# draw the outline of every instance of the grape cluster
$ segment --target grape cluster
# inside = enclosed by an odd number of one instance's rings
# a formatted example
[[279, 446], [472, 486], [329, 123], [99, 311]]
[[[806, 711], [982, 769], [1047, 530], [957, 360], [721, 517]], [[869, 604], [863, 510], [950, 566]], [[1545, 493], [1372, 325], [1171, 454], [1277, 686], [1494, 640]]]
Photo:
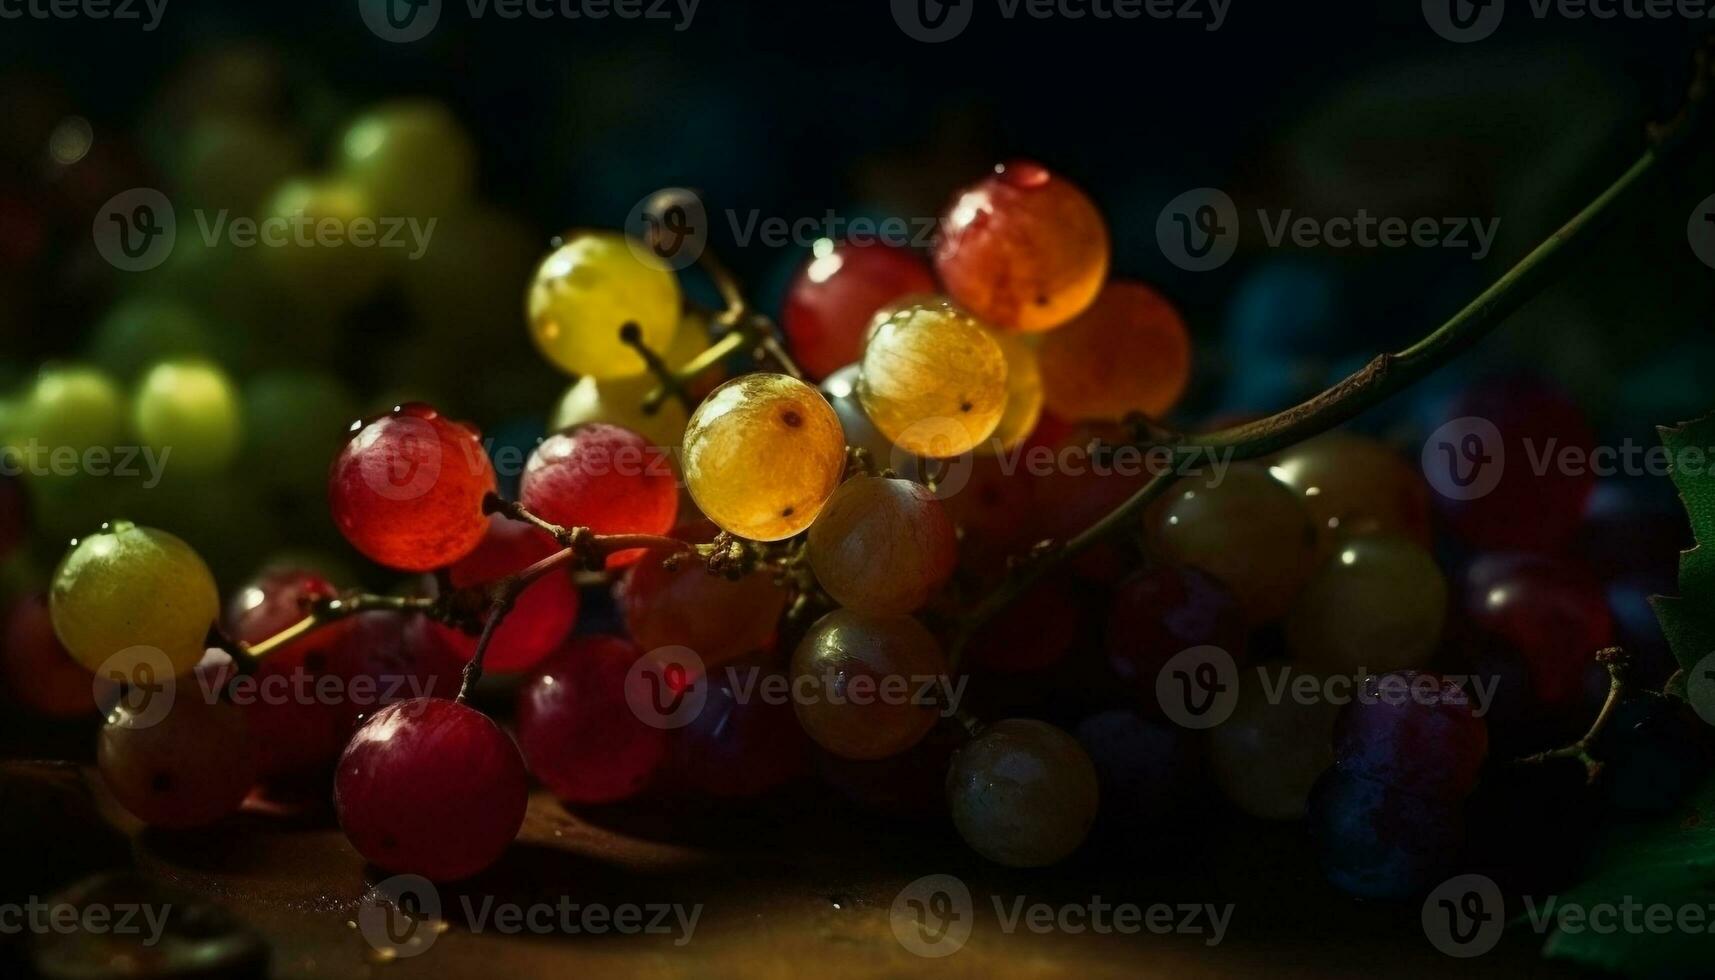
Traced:
[[[1005, 866], [1040, 867], [1068, 858], [1098, 826], [1131, 838], [1189, 819], [1219, 799], [1252, 819], [1308, 822], [1329, 879], [1360, 897], [1407, 898], [1456, 857], [1490, 744], [1540, 748], [1586, 705], [1594, 653], [1616, 633], [1603, 583], [1577, 552], [1589, 483], [1513, 469], [1490, 496], [1435, 504], [1421, 469], [1389, 441], [1342, 430], [1257, 458], [1195, 468], [1141, 450], [1193, 388], [1187, 317], [1156, 287], [1111, 276], [1108, 226], [1092, 200], [1060, 173], [1015, 160], [952, 195], [931, 254], [875, 243], [819, 241], [787, 289], [779, 330], [744, 305], [702, 310], [650, 246], [613, 230], [573, 230], [526, 270], [523, 343], [569, 386], [540, 423], [497, 439], [415, 398], [390, 399], [357, 422], [358, 401], [320, 374], [257, 372], [244, 381], [198, 355], [214, 342], [199, 314], [152, 298], [116, 308], [98, 332], [98, 365], [45, 368], [8, 409], [4, 431], [77, 448], [109, 444], [129, 430], [211, 479], [266, 440], [277, 500], [304, 501], [280, 470], [327, 469], [315, 507], [392, 593], [339, 588], [318, 562], [282, 554], [224, 604], [202, 550], [157, 527], [117, 520], [73, 542], [41, 598], [20, 600], [8, 613], [3, 668], [41, 713], [74, 716], [104, 702], [97, 764], [118, 802], [147, 824], [195, 828], [231, 815], [253, 791], [327, 790], [352, 849], [379, 869], [456, 881], [499, 862], [521, 830], [532, 783], [574, 808], [647, 798], [757, 799], [813, 772], [859, 806], [904, 819], [944, 818], [976, 853]], [[316, 215], [456, 212], [457, 247], [407, 271], [298, 248], [265, 258], [261, 274], [333, 311], [351, 309], [397, 273], [408, 301], [443, 335], [517, 297], [454, 281], [447, 269], [511, 253], [509, 226], [469, 204], [476, 161], [468, 139], [444, 109], [417, 102], [376, 107], [343, 133], [334, 175], [246, 181], [229, 144], [262, 138], [210, 128], [192, 149], [213, 159], [198, 190]], [[1649, 767], [1687, 719], [1655, 701], [1616, 722], [1610, 795], [1656, 810], [1708, 759], [1688, 749], [1665, 776]], [[1589, 442], [1578, 410], [1548, 388], [1511, 379], [1472, 386], [1453, 410], [1495, 418], [1504, 433]], [[1203, 674], [1223, 675], [1232, 699], [1207, 732], [1185, 724], [1164, 693]], [[1098, 543], [1079, 536], [1148, 486], [1159, 498]], [[1492, 706], [1432, 672], [1457, 668], [1498, 685]], [[1369, 693], [1341, 711], [1327, 683], [1344, 676]], [[1268, 671], [1314, 681], [1310, 697], [1284, 695]], [[247, 685], [291, 691], [285, 699], [240, 697]], [[690, 717], [663, 722], [667, 705], [692, 705]], [[501, 705], [507, 729], [475, 705]], [[499, 465], [509, 439], [520, 467]]]

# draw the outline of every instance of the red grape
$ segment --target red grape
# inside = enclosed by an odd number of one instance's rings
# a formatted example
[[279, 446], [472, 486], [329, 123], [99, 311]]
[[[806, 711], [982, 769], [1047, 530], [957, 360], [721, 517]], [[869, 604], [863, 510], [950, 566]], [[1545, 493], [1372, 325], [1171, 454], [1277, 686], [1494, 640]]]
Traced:
[[462, 680], [462, 661], [448, 643], [445, 631], [424, 615], [381, 610], [358, 614], [345, 621], [346, 626], [328, 650], [328, 672], [338, 679], [340, 696], [333, 707], [348, 732], [359, 719], [393, 703], [409, 699], [455, 697]]
[[[1476, 418], [1492, 425], [1492, 430], [1474, 441], [1467, 437], [1442, 443], [1433, 435], [1423, 455], [1431, 484], [1444, 491], [1438, 499], [1452, 529], [1462, 540], [1481, 548], [1499, 550], [1553, 551], [1568, 542], [1577, 530], [1596, 481], [1591, 465], [1561, 466], [1561, 453], [1576, 452], [1587, 463], [1596, 439], [1581, 409], [1562, 392], [1528, 377], [1507, 377], [1476, 384], [1455, 401], [1448, 419]], [[1461, 501], [1445, 491], [1460, 487], [1459, 481], [1481, 480], [1498, 466], [1498, 480], [1490, 491]], [[1498, 433], [1498, 445], [1488, 445]], [[1539, 473], [1539, 458], [1547, 465]]]
[[781, 685], [786, 679], [778, 670], [735, 665], [710, 677], [707, 699], [693, 721], [678, 731], [672, 750], [674, 783], [713, 798], [745, 798], [763, 795], [806, 772], [811, 746], [788, 700], [762, 696], [763, 685]]
[[[675, 476], [666, 452], [641, 435], [623, 427], [602, 423], [591, 423], [548, 437], [533, 451], [522, 476], [521, 501], [538, 516], [562, 526], [586, 526], [598, 534], [664, 534], [674, 526], [680, 497]], [[607, 568], [620, 568], [637, 560], [643, 554], [639, 548], [609, 555]]]
[[[1466, 572], [1466, 612], [1484, 639], [1498, 641], [1498, 648], [1486, 650], [1484, 670], [1516, 661], [1528, 679], [1528, 690], [1501, 693], [1513, 699], [1512, 709], [1529, 712], [1534, 705], [1554, 711], [1574, 705], [1581, 696], [1594, 653], [1613, 642], [1612, 620], [1603, 590], [1589, 570], [1570, 560], [1519, 554], [1497, 554], [1478, 557]], [[1502, 675], [1517, 671], [1501, 669]]]
[[1160, 714], [1155, 684], [1162, 668], [1174, 655], [1196, 646], [1220, 647], [1241, 664], [1247, 652], [1248, 632], [1241, 607], [1229, 589], [1212, 576], [1189, 566], [1165, 565], [1137, 572], [1118, 585], [1108, 616], [1105, 639], [1108, 661], [1117, 676], [1141, 695], [1139, 705], [1148, 713]]
[[1334, 727], [1335, 766], [1343, 772], [1372, 779], [1409, 793], [1446, 802], [1460, 801], [1475, 788], [1487, 750], [1487, 728], [1482, 718], [1474, 714], [1469, 696], [1459, 687], [1432, 674], [1403, 671], [1366, 678], [1363, 694], [1343, 708]]
[[159, 704], [121, 702], [110, 713], [97, 742], [97, 763], [105, 783], [122, 806], [149, 825], [166, 828], [185, 828], [208, 825], [235, 811], [256, 781], [257, 771], [244, 711], [227, 701], [204, 699], [198, 683], [183, 684], [164, 716], [157, 718]]
[[528, 680], [518, 696], [518, 738], [531, 773], [561, 800], [581, 804], [614, 802], [634, 796], [645, 788], [668, 755], [668, 731], [639, 719], [626, 695], [626, 685], [637, 681], [628, 673], [645, 651], [622, 637], [592, 635], [574, 638], [563, 651], [544, 663]]
[[369, 862], [389, 872], [420, 875], [438, 882], [464, 879], [491, 866], [513, 842], [522, 824], [528, 800], [528, 779], [516, 745], [490, 718], [456, 701], [426, 698], [398, 702], [378, 712], [357, 731], [338, 763], [334, 795], [340, 825], [356, 850]]
[[[665, 568], [663, 553], [654, 550], [628, 570], [613, 591], [632, 638], [646, 651], [668, 646], [688, 646], [711, 668], [770, 646], [789, 597], [775, 581], [771, 574], [760, 570], [735, 580], [711, 573], [696, 557], [682, 557], [672, 569]], [[713, 527], [700, 523], [675, 530], [674, 536], [684, 541], [703, 542], [713, 539]]]
[[[259, 773], [263, 779], [327, 769], [337, 759], [351, 728], [338, 704], [324, 685], [333, 651], [353, 624], [345, 619], [316, 628], [269, 653], [255, 671], [253, 697], [242, 703], [251, 730]], [[226, 628], [231, 636], [243, 643], [259, 643], [303, 619], [314, 601], [338, 595], [332, 584], [315, 572], [283, 566], [268, 569], [231, 599], [226, 610]]]
[[786, 295], [781, 324], [799, 364], [812, 378], [820, 379], [859, 359], [866, 330], [873, 315], [881, 308], [907, 295], [933, 292], [936, 285], [925, 260], [907, 249], [886, 243], [817, 242], [815, 253], [797, 274]]
[[[571, 632], [578, 616], [580, 594], [569, 572], [558, 569], [536, 580], [521, 593], [498, 628], [484, 657], [484, 670], [499, 673], [516, 673], [526, 670], [557, 649]], [[497, 514], [491, 516], [488, 534], [476, 550], [449, 568], [451, 584], [458, 589], [487, 583], [522, 570], [560, 550], [554, 538], [528, 524]], [[474, 656], [478, 638], [463, 631], [449, 628], [444, 631], [457, 653], [467, 661]]]
[[22, 597], [13, 604], [6, 618], [4, 646], [0, 648], [0, 663], [10, 695], [34, 712], [51, 717], [72, 718], [91, 716], [98, 708], [94, 694], [96, 679], [93, 673], [75, 661], [60, 643], [53, 629], [46, 594], [37, 593]]
[[1017, 161], [995, 167], [995, 172], [960, 192], [942, 217], [934, 258], [936, 269], [953, 300], [1001, 329], [1032, 332], [1056, 328], [1078, 314], [1094, 300], [1107, 275], [1110, 246], [1106, 223], [1083, 191], [1036, 163]]
[[329, 486], [330, 510], [339, 529], [359, 552], [384, 565], [407, 571], [427, 571], [447, 566], [476, 549], [488, 527], [482, 508], [485, 496], [496, 490], [496, 477], [476, 430], [446, 419], [430, 406], [411, 402], [353, 429], [354, 433], [334, 461]]

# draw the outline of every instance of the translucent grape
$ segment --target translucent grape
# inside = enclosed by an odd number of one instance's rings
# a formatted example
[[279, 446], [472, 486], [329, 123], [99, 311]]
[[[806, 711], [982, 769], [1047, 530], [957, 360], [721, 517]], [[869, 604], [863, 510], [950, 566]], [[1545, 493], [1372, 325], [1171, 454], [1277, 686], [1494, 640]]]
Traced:
[[1377, 440], [1345, 432], [1334, 431], [1282, 452], [1269, 470], [1278, 479], [1299, 493], [1317, 526], [1320, 552], [1326, 555], [1337, 551], [1341, 540], [1349, 534], [1384, 532], [1402, 535], [1428, 548], [1431, 543], [1429, 491], [1420, 471], [1389, 446]]
[[518, 707], [519, 742], [531, 773], [563, 801], [587, 804], [613, 802], [634, 796], [646, 787], [668, 755], [668, 731], [640, 720], [627, 698], [628, 673], [645, 651], [621, 637], [593, 635], [577, 638], [530, 677], [520, 691]]
[[1231, 715], [1210, 732], [1209, 763], [1216, 783], [1226, 798], [1251, 816], [1271, 820], [1295, 820], [1303, 817], [1312, 786], [1334, 760], [1332, 737], [1339, 706], [1318, 693], [1314, 698], [1300, 699], [1289, 685], [1278, 690], [1274, 697], [1257, 670], [1241, 671], [1237, 702]]
[[527, 298], [527, 316], [533, 338], [543, 355], [564, 371], [603, 379], [637, 375], [647, 371], [647, 363], [621, 339], [621, 328], [635, 323], [642, 341], [655, 351], [665, 350], [680, 322], [680, 291], [673, 274], [643, 247], [635, 246], [619, 233], [578, 232], [548, 255], [536, 270]]
[[346, 175], [366, 189], [389, 215], [442, 215], [469, 196], [474, 183], [476, 153], [468, 134], [443, 105], [427, 100], [404, 100], [380, 105], [352, 122], [340, 138], [340, 165]]
[[170, 453], [170, 465], [189, 473], [206, 473], [221, 469], [234, 457], [240, 445], [243, 428], [242, 408], [236, 391], [225, 373], [211, 364], [188, 361], [159, 363], [142, 378], [135, 397], [133, 415], [135, 430], [144, 443], [162, 453]]
[[219, 612], [219, 599], [213, 577], [204, 562], [188, 544], [168, 532], [117, 521], [75, 543], [57, 568], [50, 590], [50, 608], [55, 631], [71, 656], [91, 671], [106, 669], [129, 681], [161, 680], [143, 676], [143, 672], [154, 670], [156, 651], [165, 655], [176, 676], [189, 672], [203, 656], [207, 635]]
[[829, 500], [809, 532], [808, 557], [819, 583], [840, 605], [861, 612], [880, 615], [909, 613], [921, 607], [947, 582], [957, 562], [956, 532], [942, 505], [931, 490], [916, 482], [860, 475], [844, 482]]
[[1189, 382], [1191, 363], [1190, 341], [1183, 321], [1173, 305], [1151, 288], [1138, 283], [1114, 282], [1105, 286], [1095, 302], [1070, 322], [1042, 338], [1040, 353], [1043, 393], [1049, 409], [1065, 419], [1119, 420], [1134, 412], [1153, 418], [1164, 418], [1178, 402]]
[[1383, 672], [1424, 665], [1437, 648], [1447, 610], [1448, 592], [1445, 579], [1431, 555], [1413, 541], [1390, 535], [1364, 535], [1347, 539], [1336, 554], [1323, 563], [1295, 601], [1284, 622], [1288, 646], [1298, 662], [1335, 671]]
[[[681, 559], [669, 570], [661, 552], [651, 551], [633, 565], [615, 587], [614, 596], [632, 638], [647, 651], [667, 646], [688, 646], [711, 667], [770, 647], [789, 596], [765, 569], [734, 579], [710, 573], [700, 561]], [[673, 537], [700, 543], [713, 539], [715, 529], [705, 523], [675, 530]]]
[[[516, 673], [527, 669], [560, 647], [576, 623], [580, 601], [579, 591], [569, 573], [562, 568], [533, 581], [518, 597], [508, 615], [496, 630], [484, 658], [484, 669], [497, 673]], [[561, 549], [552, 537], [529, 525], [498, 514], [490, 516], [489, 531], [475, 551], [451, 566], [448, 573], [453, 588], [464, 588], [489, 582], [520, 571]], [[447, 633], [451, 645], [467, 660], [474, 656], [477, 638], [450, 628]]]
[[688, 490], [702, 512], [720, 527], [737, 536], [760, 541], [781, 540], [801, 532], [813, 522], [837, 486], [845, 468], [845, 442], [839, 419], [822, 395], [804, 382], [779, 374], [758, 373], [741, 376], [717, 388], [693, 413], [684, 440], [683, 467]]
[[872, 616], [849, 610], [838, 610], [821, 618], [806, 634], [794, 652], [791, 667], [795, 711], [807, 734], [827, 751], [851, 759], [880, 759], [902, 752], [918, 742], [936, 723], [939, 707], [928, 694], [940, 692], [936, 681], [947, 673], [947, 665], [938, 641], [916, 620], [903, 616]]
[[11, 696], [30, 710], [49, 717], [74, 718], [91, 716], [98, 707], [94, 696], [95, 678], [89, 669], [74, 661], [55, 635], [45, 593], [22, 596], [12, 606], [6, 617], [3, 645], [0, 649], [0, 668]]
[[1211, 488], [1199, 482], [1180, 483], [1155, 514], [1154, 534], [1171, 558], [1211, 574], [1234, 592], [1252, 625], [1267, 622], [1283, 615], [1314, 569], [1316, 537], [1310, 518], [1297, 496], [1262, 468], [1249, 464], [1234, 464], [1219, 483]]
[[878, 430], [897, 446], [923, 457], [944, 458], [968, 452], [993, 434], [1006, 409], [1008, 398], [1006, 358], [994, 336], [977, 320], [944, 301], [930, 299], [882, 311], [871, 326], [856, 392], [865, 411]]
[[1099, 793], [1096, 769], [1082, 747], [1069, 734], [1038, 720], [1009, 719], [995, 724], [978, 734], [954, 756], [947, 778], [948, 801], [955, 825], [965, 842], [989, 860], [1011, 867], [1042, 867], [1058, 862], [1079, 848], [1097, 816]]
[[487, 532], [488, 522], [482, 511], [483, 498], [497, 488], [494, 471], [476, 431], [440, 416], [431, 406], [410, 402], [357, 428], [334, 462], [329, 482], [329, 505], [336, 524], [355, 548], [380, 564], [407, 571], [426, 571], [444, 567], [472, 552]]
[[816, 242], [813, 255], [788, 288], [781, 323], [798, 364], [813, 378], [824, 378], [859, 358], [870, 319], [882, 307], [908, 295], [932, 292], [936, 285], [925, 261], [909, 249], [880, 243], [833, 242], [826, 239]]
[[341, 826], [351, 844], [367, 861], [389, 872], [421, 875], [435, 881], [459, 881], [487, 868], [500, 858], [521, 828], [528, 800], [528, 780], [519, 752], [512, 739], [484, 714], [452, 700], [420, 699], [400, 702], [378, 713], [359, 729], [339, 761], [333, 798]]
[[107, 786], [121, 806], [149, 825], [166, 828], [187, 828], [208, 825], [235, 811], [253, 786], [257, 772], [245, 715], [236, 705], [220, 700], [204, 700], [199, 686], [188, 683], [161, 718], [145, 704], [120, 703], [110, 714], [97, 740], [97, 766]]
[[[522, 475], [521, 500], [538, 517], [567, 527], [585, 526], [597, 534], [664, 534], [675, 526], [679, 499], [677, 480], [666, 454], [640, 434], [618, 426], [596, 423], [550, 436], [533, 451]], [[634, 549], [608, 555], [607, 566], [615, 569], [635, 561], [642, 553]]]
[[939, 238], [934, 255], [936, 270], [951, 296], [963, 307], [1004, 329], [1034, 332], [1059, 327], [1086, 308], [1095, 298], [1107, 275], [1110, 247], [1107, 228], [1095, 206], [1080, 189], [1036, 163], [1017, 161], [997, 166], [994, 173], [960, 192], [941, 218]]
[[1044, 402], [1044, 389], [1037, 349], [1018, 335], [992, 334], [1001, 348], [1007, 366], [1007, 397], [1005, 409], [991, 436], [976, 447], [978, 453], [993, 454], [1014, 449], [1024, 443], [1036, 428], [1042, 413]]

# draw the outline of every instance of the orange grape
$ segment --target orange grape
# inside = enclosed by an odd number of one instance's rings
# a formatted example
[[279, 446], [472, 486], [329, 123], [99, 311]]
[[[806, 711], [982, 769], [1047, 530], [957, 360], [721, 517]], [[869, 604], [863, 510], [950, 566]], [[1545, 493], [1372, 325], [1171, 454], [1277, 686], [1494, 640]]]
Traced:
[[1191, 348], [1185, 325], [1174, 307], [1156, 291], [1138, 283], [1114, 282], [1105, 287], [1094, 303], [1071, 322], [1044, 337], [1039, 354], [1043, 393], [1051, 412], [1070, 420], [1119, 420], [1134, 412], [1159, 419], [1179, 401], [1189, 380]]
[[860, 475], [844, 482], [834, 494], [808, 533], [808, 558], [819, 583], [843, 607], [874, 614], [905, 614], [922, 607], [949, 578], [958, 559], [955, 529], [942, 504], [930, 489], [912, 481]]

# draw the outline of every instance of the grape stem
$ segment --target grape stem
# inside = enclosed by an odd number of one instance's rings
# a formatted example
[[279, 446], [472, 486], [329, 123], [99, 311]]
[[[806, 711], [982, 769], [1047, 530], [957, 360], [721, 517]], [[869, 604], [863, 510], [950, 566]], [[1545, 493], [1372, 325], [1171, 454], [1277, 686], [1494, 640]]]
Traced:
[[1618, 204], [1655, 172], [1662, 160], [1685, 143], [1690, 131], [1700, 122], [1711, 69], [1711, 44], [1695, 52], [1696, 71], [1685, 107], [1668, 123], [1649, 126], [1649, 145], [1639, 158], [1596, 198], [1446, 322], [1414, 344], [1398, 352], [1380, 354], [1355, 373], [1304, 402], [1260, 420], [1204, 434], [1183, 433], [1145, 419], [1136, 426], [1140, 443], [1173, 449], [1176, 465], [1161, 473], [1093, 525], [1059, 545], [1034, 548], [995, 589], [975, 604], [961, 620], [948, 657], [956, 670], [972, 633], [1063, 563], [1140, 518], [1142, 511], [1173, 484], [1178, 462], [1191, 462], [1217, 451], [1236, 461], [1258, 458], [1330, 430], [1424, 378], [1476, 344], [1562, 272], [1575, 251], [1573, 246], [1588, 243], [1592, 230], [1615, 215]]
[[381, 610], [431, 612], [435, 605], [435, 600], [423, 597], [395, 596], [363, 593], [354, 591], [314, 603], [309, 613], [302, 619], [281, 631], [255, 643], [247, 644], [231, 641], [226, 651], [252, 658], [261, 658], [313, 630], [362, 612]]
[[1576, 759], [1585, 766], [1588, 781], [1593, 784], [1601, 772], [1603, 763], [1592, 755], [1591, 750], [1611, 720], [1616, 709], [1629, 692], [1628, 675], [1630, 664], [1629, 656], [1619, 647], [1609, 647], [1598, 651], [1595, 656], [1596, 661], [1604, 665], [1609, 676], [1609, 688], [1606, 698], [1587, 732], [1576, 741], [1566, 746], [1522, 757], [1513, 761], [1517, 764], [1538, 764], [1558, 759]]

